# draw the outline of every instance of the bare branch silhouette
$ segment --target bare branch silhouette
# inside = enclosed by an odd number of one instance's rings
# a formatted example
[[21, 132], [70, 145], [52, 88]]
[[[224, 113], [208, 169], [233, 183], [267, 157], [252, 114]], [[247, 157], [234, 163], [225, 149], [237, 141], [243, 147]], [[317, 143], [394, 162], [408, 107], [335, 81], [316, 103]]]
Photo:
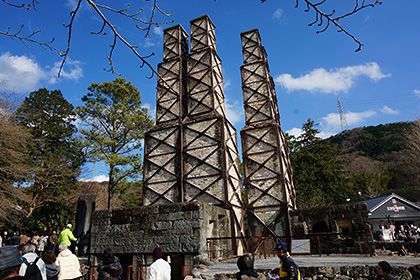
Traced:
[[[107, 57], [109, 68], [104, 69], [117, 75], [113, 61], [113, 55], [118, 41], [122, 42], [125, 46], [129, 48], [134, 55], [140, 59], [141, 63], [140, 67], [144, 67], [145, 65], [150, 69], [151, 73], [150, 78], [157, 74], [156, 70], [154, 68], [146, 59], [154, 55], [154, 53], [143, 55], [137, 50], [137, 47], [127, 41], [123, 35], [117, 30], [116, 26], [105, 14], [105, 12], [109, 12], [117, 14], [132, 21], [137, 22], [136, 26], [139, 30], [146, 31], [145, 37], [149, 37], [153, 26], [159, 26], [163, 24], [167, 24], [173, 22], [172, 20], [164, 21], [155, 21], [156, 11], [168, 18], [171, 14], [163, 11], [158, 5], [156, 0], [153, 1], [149, 19], [145, 20], [139, 16], [143, 14], [143, 9], [138, 9], [133, 12], [130, 12], [130, 4], [121, 9], [98, 3], [97, 1], [91, 0], [86, 0], [86, 1], [97, 15], [101, 18], [102, 22], [101, 26], [98, 31], [91, 32], [92, 35], [108, 35], [106, 31], [108, 28], [113, 36], [113, 40], [110, 46], [109, 52]], [[68, 28], [67, 47], [65, 51], [61, 54], [63, 59], [59, 69], [59, 74], [60, 74], [66, 61], [71, 48], [72, 29], [74, 22], [74, 20], [80, 8], [80, 6], [83, 0], [78, 0], [75, 8], [71, 13], [70, 22], [64, 27]]]
[[[102, 23], [98, 27], [98, 31], [91, 32], [92, 35], [108, 35], [112, 36], [112, 42], [109, 46], [109, 50], [107, 58], [108, 66], [105, 70], [117, 74], [113, 62], [113, 56], [118, 42], [120, 42], [132, 52], [141, 61], [140, 68], [145, 66], [151, 70], [150, 78], [158, 74], [152, 65], [146, 60], [155, 54], [153, 53], [145, 55], [140, 52], [138, 48], [127, 40], [122, 33], [118, 30], [113, 18], [107, 18], [113, 14], [120, 16], [120, 18], [132, 21], [134, 26], [139, 30], [144, 32], [146, 38], [151, 36], [154, 27], [168, 24], [174, 22], [171, 20], [157, 20], [158, 16], [167, 18], [172, 15], [162, 10], [158, 4], [158, 0], [149, 0], [150, 6], [150, 11], [146, 13], [144, 8], [133, 8], [129, 3], [121, 8], [100, 3], [96, 0], [77, 0], [75, 8], [70, 13], [69, 22], [63, 26], [67, 29], [66, 49], [63, 52], [53, 45], [54, 38], [48, 41], [38, 39], [41, 30], [39, 29], [28, 34], [24, 34], [22, 25], [14, 32], [10, 27], [5, 31], [0, 31], [0, 35], [18, 40], [29, 48], [29, 44], [35, 44], [46, 48], [60, 55], [62, 59], [59, 67], [58, 76], [62, 73], [65, 64], [72, 49], [72, 35], [76, 17], [80, 10], [82, 2], [86, 2], [92, 9], [94, 13], [100, 17]], [[380, 5], [382, 2], [378, 0], [354, 0], [354, 6], [350, 11], [337, 15], [335, 10], [325, 12], [326, 8], [324, 5], [328, 4], [328, 0], [295, 0], [295, 7], [298, 7], [300, 3], [304, 3], [306, 7], [305, 12], [314, 14], [314, 20], [307, 25], [316, 26], [320, 29], [315, 33], [322, 33], [334, 25], [338, 32], [342, 32], [358, 44], [356, 52], [361, 50], [363, 43], [345, 27], [341, 23], [341, 21], [367, 8]], [[0, 0], [1, 3], [14, 8], [34, 9], [39, 2], [38, 0]], [[259, 0], [265, 2], [268, 0]]]
[[7, 5], [16, 8], [21, 8], [29, 10], [32, 9], [36, 9], [36, 4], [40, 3], [36, 0], [32, 0], [30, 3], [18, 2], [20, 3], [15, 3], [11, 1], [6, 0], [2, 0], [0, 1]]
[[65, 25], [66, 28], [68, 28], [67, 43], [67, 47], [65, 51], [60, 54], [62, 56], [62, 60], [60, 65], [58, 73], [58, 77], [60, 77], [60, 75], [63, 69], [65, 63], [67, 59], [69, 53], [71, 49], [71, 41], [73, 24], [76, 16], [80, 8], [80, 7], [82, 0], [78, 0], [78, 1], [75, 8], [70, 14], [70, 20], [69, 24]]
[[160, 22], [155, 22], [154, 19], [156, 10], [163, 15], [167, 17], [171, 16], [171, 13], [167, 13], [165, 12], [158, 6], [157, 1], [158, 0], [153, 0], [153, 5], [150, 17], [148, 22], [142, 22], [146, 25], [142, 27], [142, 26], [137, 25], [137, 28], [141, 30], [146, 30], [146, 34], [145, 37], [151, 36], [150, 35], [152, 25], [153, 26], [158, 26], [163, 24], [167, 24], [172, 22], [174, 21]]
[[33, 31], [28, 34], [23, 34], [23, 31], [24, 25], [20, 25], [20, 26], [16, 31], [12, 31], [10, 26], [6, 31], [0, 31], [0, 35], [8, 37], [13, 40], [14, 39], [18, 40], [27, 47], [29, 47], [27, 43], [35, 44], [48, 49], [59, 54], [60, 50], [53, 45], [55, 39], [54, 38], [50, 39], [52, 40], [46, 41], [39, 40], [35, 37], [42, 31], [40, 30]]
[[[356, 42], [358, 46], [355, 52], [359, 52], [364, 44], [354, 35], [354, 34], [347, 30], [347, 28], [340, 24], [340, 21], [363, 10], [367, 8], [372, 8], [378, 6], [382, 4], [382, 2], [378, 0], [362, 0], [361, 2], [358, 0], [354, 0], [354, 8], [351, 10], [341, 15], [335, 15], [337, 10], [332, 10], [329, 14], [322, 9], [324, 4], [328, 3], [328, 0], [315, 1], [307, 0], [296, 0], [295, 4], [295, 8], [299, 7], [299, 3], [302, 2], [306, 5], [304, 12], [312, 12], [316, 15], [314, 21], [310, 22], [307, 26], [312, 26], [316, 25], [322, 28], [316, 32], [317, 34], [325, 32], [331, 25], [331, 24], [336, 27], [338, 32], [343, 32], [355, 42]], [[268, 0], [261, 0], [262, 4]]]
[[92, 0], [87, 0], [88, 3], [99, 16], [103, 20], [103, 24], [98, 34], [103, 34], [104, 29], [104, 25], [108, 27], [114, 35], [113, 42], [110, 47], [110, 51], [108, 57], [109, 69], [107, 69], [113, 73], [116, 73], [113, 64], [112, 56], [116, 45], [117, 39], [130, 49], [133, 54], [140, 59], [141, 63], [140, 67], [143, 67], [145, 65], [150, 69], [151, 73], [150, 78], [158, 74], [154, 68], [154, 67], [145, 59], [155, 54], [153, 53], [147, 56], [144, 56], [139, 53], [134, 45], [130, 44], [117, 30], [115, 26], [108, 19], [100, 9], [100, 7]]

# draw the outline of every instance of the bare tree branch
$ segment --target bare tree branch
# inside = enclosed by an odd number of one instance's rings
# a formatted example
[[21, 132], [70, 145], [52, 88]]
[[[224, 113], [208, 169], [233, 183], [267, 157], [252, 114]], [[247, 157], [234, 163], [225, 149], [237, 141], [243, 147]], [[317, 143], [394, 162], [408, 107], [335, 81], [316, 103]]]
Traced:
[[[356, 42], [358, 46], [355, 52], [359, 52], [364, 44], [354, 35], [339, 23], [339, 21], [347, 17], [355, 14], [366, 8], [373, 7], [383, 4], [381, 1], [377, 1], [367, 3], [363, 0], [361, 4], [359, 4], [359, 0], [355, 0], [355, 7], [351, 11], [339, 16], [333, 16], [337, 12], [333, 9], [329, 14], [321, 10], [322, 5], [328, 0], [323, 0], [316, 3], [312, 1], [308, 0], [303, 0], [306, 4], [307, 8], [304, 12], [308, 12], [312, 9], [316, 17], [314, 21], [308, 24], [310, 26], [314, 25], [316, 22], [318, 26], [323, 26], [323, 21], [326, 20], [327, 22], [324, 27], [316, 32], [318, 34], [323, 32], [327, 30], [331, 23], [336, 27], [338, 32], [343, 32], [354, 41]], [[297, 4], [298, 6], [299, 0], [297, 0]]]
[[71, 44], [72, 30], [74, 22], [74, 20], [80, 8], [81, 2], [83, 0], [78, 0], [77, 4], [74, 10], [72, 12], [71, 10], [70, 16], [71, 18], [69, 24], [65, 25], [66, 28], [68, 28], [67, 43], [67, 47], [65, 51], [60, 54], [63, 57], [60, 65], [58, 73], [58, 77], [60, 77], [60, 75], [63, 69], [64, 65], [66, 61], [71, 48]]
[[18, 40], [27, 47], [30, 47], [26, 44], [29, 43], [36, 44], [38, 45], [46, 48], [53, 52], [60, 53], [60, 50], [55, 47], [54, 47], [53, 43], [55, 39], [55, 38], [50, 39], [52, 40], [46, 41], [42, 41], [35, 38], [41, 31], [42, 30], [37, 30], [30, 33], [26, 35], [23, 34], [23, 31], [24, 25], [21, 25], [16, 31], [12, 32], [10, 27], [5, 31], [0, 31], [0, 35], [2, 35], [10, 38], [11, 39], [16, 39]]
[[154, 21], [155, 13], [156, 10], [163, 15], [167, 17], [171, 16], [171, 14], [169, 13], [164, 12], [158, 5], [157, 2], [157, 0], [153, 0], [153, 6], [152, 8], [150, 17], [148, 22], [143, 22], [146, 26], [147, 27], [142, 27], [137, 25], [136, 27], [141, 30], [145, 30], [146, 32], [145, 38], [150, 36], [151, 28], [153, 25], [158, 26], [163, 24], [167, 24], [172, 22], [174, 21], [160, 22], [156, 22]]
[[[323, 5], [329, 0], [322, 0], [318, 2], [310, 0], [296, 0], [295, 8], [299, 7], [299, 1], [303, 1], [306, 5], [304, 12], [308, 12], [312, 11], [315, 15], [314, 21], [310, 22], [307, 26], [312, 26], [316, 23], [318, 27], [322, 27], [320, 30], [316, 31], [317, 34], [322, 33], [329, 28], [331, 23], [336, 27], [338, 32], [343, 32], [355, 42], [356, 42], [358, 46], [355, 52], [359, 52], [364, 44], [354, 35], [345, 27], [338, 22], [367, 8], [372, 8], [378, 6], [382, 4], [382, 2], [378, 0], [373, 0], [366, 2], [366, 0], [362, 0], [360, 4], [358, 0], [354, 0], [354, 7], [352, 10], [341, 15], [335, 16], [336, 10], [333, 10], [329, 13], [327, 13], [322, 9]], [[261, 0], [262, 4], [268, 0]]]
[[108, 69], [104, 69], [105, 71], [110, 72], [115, 74], [120, 75], [120, 73], [116, 72], [113, 64], [113, 52], [115, 48], [117, 41], [117, 37], [114, 33], [113, 42], [110, 46], [110, 49], [108, 57], [107, 56], [108, 60], [109, 67]]
[[[151, 78], [155, 75], [158, 75], [157, 71], [154, 68], [146, 59], [155, 54], [153, 53], [149, 54], [148, 56], [144, 56], [139, 53], [134, 45], [130, 44], [116, 29], [115, 27], [108, 19], [100, 9], [96, 2], [92, 0], [86, 0], [93, 9], [100, 17], [103, 21], [103, 25], [105, 25], [109, 27], [114, 36], [113, 44], [109, 47], [111, 48], [108, 57], [108, 61], [110, 64], [110, 72], [115, 73], [114, 65], [113, 67], [112, 62], [112, 56], [116, 43], [117, 39], [130, 49], [133, 54], [140, 59], [141, 63], [140, 67], [144, 67], [145, 64], [150, 70], [152, 74], [148, 77]], [[103, 26], [100, 31], [102, 33], [104, 28]]]
[[39, 3], [37, 0], [32, 0], [31, 3], [17, 3], [17, 4], [7, 0], [1, 0], [1, 2], [2, 2], [9, 6], [16, 8], [21, 8], [29, 10], [30, 8], [35, 9], [35, 5]]
[[[104, 70], [117, 74], [113, 62], [113, 57], [118, 41], [122, 42], [141, 62], [140, 68], [146, 65], [151, 71], [150, 79], [155, 75], [159, 76], [157, 72], [147, 59], [155, 54], [142, 55], [134, 45], [127, 41], [123, 35], [118, 32], [115, 23], [108, 19], [104, 12], [116, 14], [131, 21], [136, 22], [136, 28], [145, 32], [145, 37], [150, 37], [154, 27], [174, 22], [172, 20], [164, 21], [158, 21], [154, 19], [159, 15], [170, 18], [171, 14], [164, 11], [159, 7], [157, 0], [151, 0], [150, 14], [146, 20], [143, 7], [130, 11], [131, 5], [129, 4], [120, 9], [112, 6], [99, 3], [95, 0], [85, 0], [93, 10], [103, 21], [101, 26], [98, 31], [90, 33], [93, 35], [108, 35], [105, 29], [110, 28], [113, 38], [107, 58], [109, 67]], [[340, 15], [335, 15], [337, 11], [333, 10], [329, 13], [325, 12], [325, 8], [324, 4], [328, 4], [328, 0], [295, 0], [295, 7], [298, 7], [300, 2], [306, 4], [305, 12], [314, 12], [314, 20], [307, 25], [312, 26], [316, 26], [320, 29], [315, 33], [320, 33], [324, 32], [333, 25], [336, 27], [338, 32], [343, 32], [355, 42], [359, 45], [356, 52], [361, 50], [363, 43], [343, 26], [340, 21], [365, 9], [370, 7], [374, 7], [383, 3], [378, 0], [354, 0], [354, 5], [352, 10]], [[42, 30], [37, 30], [25, 35], [23, 33], [23, 24], [14, 33], [10, 27], [5, 31], [0, 31], [0, 35], [19, 40], [23, 44], [28, 47], [28, 43], [39, 45], [57, 53], [62, 57], [58, 73], [59, 78], [70, 52], [73, 28], [76, 16], [80, 9], [83, 0], [77, 0], [76, 7], [71, 11], [69, 23], [64, 25], [68, 30], [66, 49], [61, 51], [53, 45], [54, 38], [49, 41], [43, 41], [36, 38]], [[38, 0], [0, 0], [3, 4], [16, 8], [35, 9]], [[265, 2], [268, 0], [259, 0]]]

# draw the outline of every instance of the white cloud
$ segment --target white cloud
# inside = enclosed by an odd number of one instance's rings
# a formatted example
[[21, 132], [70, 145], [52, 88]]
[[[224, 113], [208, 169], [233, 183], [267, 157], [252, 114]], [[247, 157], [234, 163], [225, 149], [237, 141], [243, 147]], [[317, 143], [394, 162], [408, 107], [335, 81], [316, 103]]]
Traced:
[[[60, 62], [56, 62], [52, 68], [47, 67], [44, 69], [39, 65], [37, 61], [24, 55], [20, 56], [6, 52], [0, 56], [0, 90], [7, 92], [26, 93], [37, 89], [43, 81], [52, 84], [58, 83], [57, 73], [59, 68]], [[69, 60], [61, 74], [62, 79], [77, 80], [83, 76], [83, 70], [80, 65], [80, 61], [75, 61]]]
[[156, 45], [152, 40], [151, 38], [146, 38], [143, 46], [145, 48], [154, 47]]
[[[76, 81], [83, 77], [83, 70], [80, 65], [79, 61], [68, 60], [65, 66], [62, 70], [60, 74], [60, 78], [62, 78], [72, 80], [76, 80]], [[55, 62], [49, 73], [46, 74], [50, 77], [48, 81], [48, 82], [52, 84], [56, 84], [58, 81], [59, 77], [57, 76], [61, 62], [62, 61], [57, 61], [59, 62]], [[66, 68], [71, 68], [67, 70], [66, 69]]]
[[75, 115], [73, 120], [72, 123], [78, 130], [83, 129], [84, 129], [86, 125], [85, 124], [80, 118], [78, 115]]
[[163, 37], [163, 31], [161, 27], [159, 26], [153, 28], [153, 33], [161, 37]]
[[384, 114], [390, 114], [392, 115], [399, 114], [399, 111], [395, 109], [393, 109], [385, 105], [385, 106], [382, 107], [379, 111]]
[[109, 178], [107, 175], [102, 175], [104, 174], [96, 176], [95, 176], [91, 178], [81, 179], [80, 180], [80, 181], [85, 182], [107, 182]]
[[152, 104], [147, 103], [144, 103], [143, 106], [144, 107], [148, 110], [149, 117], [154, 120], [155, 120], [156, 116], [156, 107], [151, 105]]
[[69, 9], [70, 10], [74, 10], [77, 6], [78, 0], [66, 0], [65, 5], [65, 7]]
[[[303, 134], [303, 130], [300, 128], [299, 128], [296, 127], [286, 131], [288, 134], [293, 136], [297, 138], [301, 135]], [[316, 135], [322, 139], [325, 139], [335, 134], [336, 133], [329, 131], [330, 132], [323, 131], [321, 131]]]
[[420, 89], [414, 89], [413, 92], [416, 97], [420, 98]]
[[336, 134], [337, 134], [337, 132], [329, 131], [321, 131], [316, 135], [322, 139], [326, 139]]
[[244, 122], [243, 121], [244, 116], [243, 109], [243, 105], [241, 104], [237, 101], [234, 101], [232, 104], [229, 99], [225, 99], [225, 103], [226, 115], [227, 119], [234, 125], [240, 121]]
[[231, 86], [232, 85], [231, 80], [229, 80], [225, 79], [223, 83], [224, 91], [227, 91]]
[[387, 77], [390, 77], [390, 74], [384, 74], [377, 63], [373, 62], [365, 64], [332, 69], [328, 70], [321, 68], [317, 68], [304, 75], [295, 78], [291, 75], [287, 73], [279, 75], [275, 79], [276, 83], [284, 87], [289, 91], [300, 90], [304, 90], [312, 92], [321, 92], [330, 93], [347, 92], [353, 85], [356, 79], [361, 76], [365, 76], [376, 82]]
[[44, 71], [42, 69], [35, 60], [32, 59], [25, 56], [16, 56], [6, 52], [0, 56], [0, 90], [11, 92], [27, 92], [35, 89], [38, 85], [40, 81], [45, 75]]
[[304, 131], [300, 128], [295, 128], [297, 127], [293, 128], [289, 130], [286, 131], [286, 133], [295, 137], [299, 137], [303, 132]]
[[278, 19], [282, 17], [284, 13], [285, 12], [281, 9], [277, 9], [273, 14], [273, 18], [276, 19]]
[[[330, 113], [325, 116], [321, 118], [321, 130], [325, 133], [333, 132], [335, 131], [339, 131], [341, 128], [341, 122], [339, 113]], [[376, 111], [372, 110], [367, 110], [369, 111], [357, 112], [350, 112], [350, 111], [344, 114], [346, 121], [347, 125], [349, 126], [361, 124], [366, 119], [376, 115], [377, 113]]]

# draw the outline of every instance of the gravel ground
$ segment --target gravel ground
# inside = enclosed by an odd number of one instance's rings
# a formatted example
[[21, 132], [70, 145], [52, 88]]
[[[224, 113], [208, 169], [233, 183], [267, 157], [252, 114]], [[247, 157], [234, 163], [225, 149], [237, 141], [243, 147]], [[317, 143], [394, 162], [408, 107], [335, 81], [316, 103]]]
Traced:
[[[384, 260], [388, 262], [393, 266], [405, 267], [409, 267], [420, 264], [420, 257], [408, 256], [362, 256], [348, 256], [338, 255], [336, 256], [330, 255], [328, 256], [293, 256], [297, 264], [302, 267], [310, 267], [331, 266], [335, 267], [348, 266], [354, 266], [367, 265], [371, 266], [376, 265], [379, 261]], [[226, 261], [216, 262], [212, 265], [207, 267], [209, 269], [204, 272], [207, 274], [232, 273], [237, 272], [236, 259], [232, 259]], [[277, 257], [272, 257], [265, 259], [255, 259], [255, 269], [272, 269], [278, 267], [278, 261]]]

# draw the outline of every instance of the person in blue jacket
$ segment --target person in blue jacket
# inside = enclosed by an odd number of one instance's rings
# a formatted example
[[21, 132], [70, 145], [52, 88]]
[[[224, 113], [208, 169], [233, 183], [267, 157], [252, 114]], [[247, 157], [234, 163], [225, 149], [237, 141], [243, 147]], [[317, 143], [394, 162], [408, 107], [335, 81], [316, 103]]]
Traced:
[[286, 242], [279, 241], [274, 249], [280, 261], [279, 268], [273, 270], [273, 274], [277, 277], [272, 277], [272, 279], [289, 280], [301, 280], [300, 272], [296, 263], [290, 255], [288, 251], [288, 247]]

